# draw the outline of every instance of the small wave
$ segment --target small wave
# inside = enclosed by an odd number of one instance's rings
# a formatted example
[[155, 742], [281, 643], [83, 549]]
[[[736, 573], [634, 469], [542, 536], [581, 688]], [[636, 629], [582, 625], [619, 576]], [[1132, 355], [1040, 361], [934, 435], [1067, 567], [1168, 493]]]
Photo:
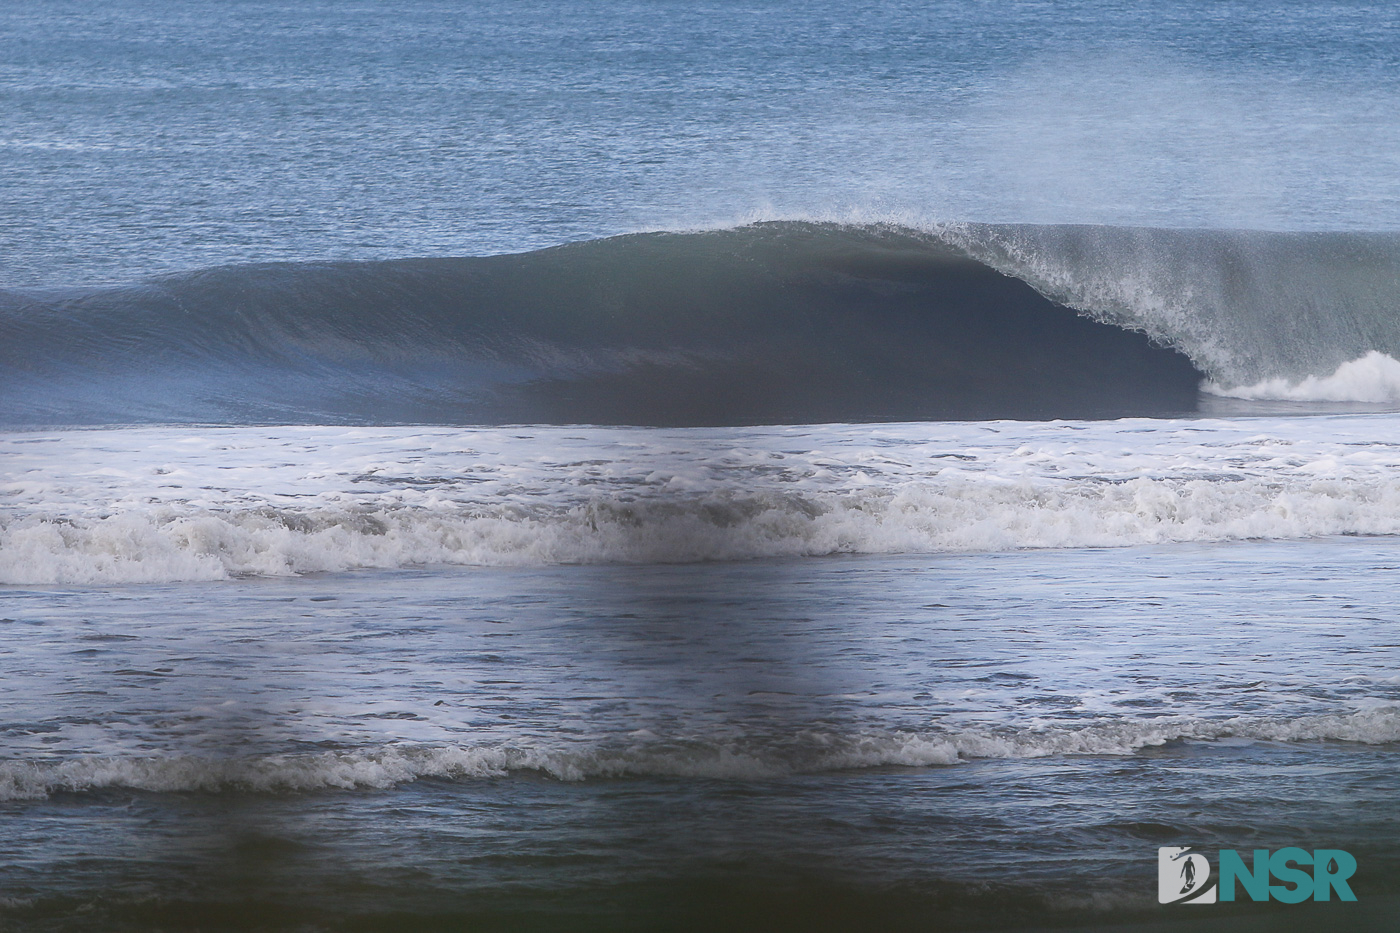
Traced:
[[903, 731], [842, 733], [803, 731], [784, 737], [739, 736], [719, 740], [689, 737], [670, 740], [642, 732], [619, 744], [456, 746], [391, 745], [378, 748], [233, 758], [92, 756], [61, 761], [0, 760], [0, 800], [36, 800], [58, 793], [120, 788], [162, 793], [201, 792], [303, 793], [337, 789], [384, 789], [424, 779], [469, 780], [501, 777], [514, 772], [533, 772], [564, 781], [636, 778], [770, 780], [797, 774], [873, 768], [950, 766], [976, 759], [1021, 759], [1076, 755], [1126, 755], [1174, 741], [1213, 741], [1230, 737], [1273, 742], [1336, 741], [1372, 745], [1400, 742], [1400, 709], [1387, 707], [1346, 714], [1320, 715], [1288, 720], [1251, 719], [1122, 721], [1069, 729], [992, 732]]
[[1281, 378], [1267, 379], [1248, 386], [1224, 386], [1208, 380], [1202, 387], [1205, 392], [1222, 397], [1255, 400], [1354, 402], [1384, 404], [1400, 402], [1400, 361], [1379, 351], [1370, 351], [1359, 358], [1343, 363], [1329, 376], [1312, 376], [1296, 381]]

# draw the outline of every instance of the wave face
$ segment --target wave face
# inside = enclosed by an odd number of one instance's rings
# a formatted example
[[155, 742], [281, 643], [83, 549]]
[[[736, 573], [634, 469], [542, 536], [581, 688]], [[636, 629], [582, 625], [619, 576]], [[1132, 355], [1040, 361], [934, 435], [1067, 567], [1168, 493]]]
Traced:
[[1085, 418], [1180, 414], [1195, 410], [1202, 380], [1211, 394], [1240, 398], [1393, 404], [1400, 395], [1383, 371], [1360, 379], [1350, 369], [1400, 368], [1400, 235], [1143, 229], [1094, 226], [950, 225], [933, 230], [788, 221], [706, 232], [632, 234], [519, 254], [468, 258], [230, 266], [102, 289], [0, 292], [0, 423], [14, 425], [136, 423], [580, 423], [685, 426], [932, 420]]
[[979, 258], [966, 229], [938, 235], [901, 229], [781, 221], [722, 231], [626, 235], [521, 254], [472, 258], [256, 265], [217, 268], [123, 287], [0, 293], [0, 422], [13, 425], [132, 423], [583, 423], [682, 426], [946, 419], [1097, 417], [1193, 411], [1201, 374], [1184, 354], [1167, 347], [1173, 335], [1129, 320], [1093, 320]]

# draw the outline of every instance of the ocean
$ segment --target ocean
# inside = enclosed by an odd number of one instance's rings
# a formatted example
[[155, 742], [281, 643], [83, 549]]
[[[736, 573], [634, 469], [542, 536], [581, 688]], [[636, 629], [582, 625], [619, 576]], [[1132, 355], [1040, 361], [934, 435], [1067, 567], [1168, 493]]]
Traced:
[[1400, 14], [1379, 3], [1033, 2], [347, 2], [42, 0], [0, 6], [0, 929], [22, 931], [654, 930], [1393, 931], [1400, 912], [1400, 338]]

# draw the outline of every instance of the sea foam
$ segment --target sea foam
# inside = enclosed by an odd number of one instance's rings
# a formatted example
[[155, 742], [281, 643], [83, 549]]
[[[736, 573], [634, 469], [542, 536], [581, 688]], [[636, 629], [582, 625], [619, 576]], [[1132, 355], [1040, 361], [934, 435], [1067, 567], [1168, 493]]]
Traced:
[[1343, 363], [1329, 376], [1310, 376], [1300, 380], [1277, 378], [1263, 380], [1247, 386], [1225, 386], [1213, 381], [1203, 384], [1203, 390], [1216, 396], [1255, 400], [1332, 401], [1384, 404], [1400, 402], [1400, 361], [1379, 351], [1371, 351], [1360, 357]]
[[1400, 451], [1393, 444], [1396, 416], [1372, 415], [1305, 419], [930, 424], [731, 429], [519, 428], [335, 428], [143, 429], [0, 435], [5, 466], [0, 478], [0, 582], [15, 584], [95, 584], [186, 581], [439, 564], [516, 566], [602, 562], [678, 562], [859, 553], [921, 553], [1400, 533]]

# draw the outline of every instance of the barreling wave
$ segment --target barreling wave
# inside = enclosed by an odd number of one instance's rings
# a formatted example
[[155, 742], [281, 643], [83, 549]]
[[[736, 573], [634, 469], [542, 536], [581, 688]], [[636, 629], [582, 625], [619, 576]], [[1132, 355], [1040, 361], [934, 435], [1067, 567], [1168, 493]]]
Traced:
[[55, 793], [121, 788], [158, 792], [205, 792], [301, 793], [340, 789], [383, 789], [424, 779], [470, 780], [502, 777], [515, 772], [532, 772], [563, 781], [640, 778], [771, 780], [791, 775], [888, 767], [939, 767], [977, 759], [1021, 759], [1076, 755], [1130, 755], [1142, 749], [1182, 741], [1210, 742], [1228, 738], [1276, 742], [1338, 741], [1377, 746], [1400, 741], [1400, 712], [1390, 706], [1356, 712], [1279, 718], [1121, 720], [1074, 728], [986, 731], [875, 731], [844, 733], [806, 730], [783, 736], [740, 735], [726, 738], [635, 736], [627, 743], [599, 744], [440, 746], [405, 743], [340, 751], [223, 758], [190, 756], [140, 757], [92, 756], [63, 760], [0, 760], [0, 800], [44, 799]]
[[0, 423], [15, 425], [129, 423], [566, 423], [700, 425], [942, 419], [1089, 417], [1190, 411], [1201, 374], [1175, 346], [1190, 349], [1152, 322], [1073, 311], [1038, 279], [990, 265], [972, 227], [938, 234], [889, 227], [780, 222], [719, 231], [628, 235], [520, 254], [471, 258], [267, 264], [216, 268], [121, 287], [0, 292]]
[[1400, 358], [1400, 235], [1166, 230], [1081, 226], [949, 225], [933, 230], [786, 221], [704, 232], [632, 234], [519, 254], [470, 258], [266, 264], [215, 268], [121, 287], [0, 292], [0, 424], [199, 423], [581, 423], [674, 426], [1179, 414], [1194, 410], [1203, 377], [1215, 394], [1252, 398], [1389, 402], [1400, 399], [1398, 378], [1327, 378], [1351, 360]]
[[1291, 394], [1262, 392], [1249, 397], [1321, 401], [1374, 401], [1374, 390], [1365, 386], [1359, 395], [1334, 380], [1321, 392], [1308, 392], [1307, 381], [1328, 379], [1346, 364], [1371, 356], [1400, 358], [1400, 233], [1289, 232], [1155, 229], [1073, 225], [964, 225], [948, 229], [943, 235], [989, 265], [1029, 283], [1041, 293], [1100, 320], [1140, 330], [1188, 355], [1221, 394], [1262, 383], [1295, 389]]

